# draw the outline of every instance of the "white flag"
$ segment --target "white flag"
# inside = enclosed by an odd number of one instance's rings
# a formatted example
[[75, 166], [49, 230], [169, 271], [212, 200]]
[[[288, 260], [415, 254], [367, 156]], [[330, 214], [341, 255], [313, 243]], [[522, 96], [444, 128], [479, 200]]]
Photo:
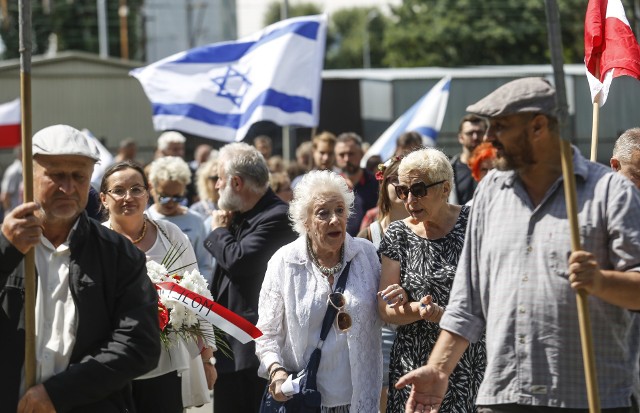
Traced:
[[371, 146], [363, 158], [360, 166], [365, 168], [367, 159], [374, 155], [379, 155], [383, 161], [388, 159], [393, 155], [398, 137], [405, 132], [415, 131], [421, 134], [423, 138], [423, 144], [426, 146], [434, 146], [445, 115], [448, 101], [451, 77], [444, 77], [439, 82], [395, 121]]
[[310, 127], [317, 126], [319, 118], [319, 102], [326, 35], [326, 15], [293, 18], [276, 23], [251, 36], [232, 42], [218, 43], [181, 52], [145, 67], [133, 70], [130, 74], [139, 80], [152, 105], [154, 128], [159, 131], [173, 129], [204, 137], [228, 142], [242, 140], [253, 123], [264, 120], [271, 121], [279, 125], [291, 125]]

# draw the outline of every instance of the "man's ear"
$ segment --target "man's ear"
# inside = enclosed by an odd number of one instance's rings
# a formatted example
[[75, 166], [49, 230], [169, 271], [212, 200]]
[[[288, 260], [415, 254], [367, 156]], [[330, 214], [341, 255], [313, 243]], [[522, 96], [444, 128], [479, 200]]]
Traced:
[[533, 132], [534, 134], [538, 134], [539, 132], [548, 128], [548, 120], [546, 116], [540, 114], [535, 116], [532, 120], [532, 126]]
[[617, 172], [620, 171], [621, 167], [620, 163], [618, 159], [614, 157], [613, 156], [610, 160], [610, 165], [613, 170]]

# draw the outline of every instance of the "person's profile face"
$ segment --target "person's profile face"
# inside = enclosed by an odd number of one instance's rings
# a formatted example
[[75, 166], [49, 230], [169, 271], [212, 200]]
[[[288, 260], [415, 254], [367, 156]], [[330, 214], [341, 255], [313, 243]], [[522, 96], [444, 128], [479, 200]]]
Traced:
[[631, 161], [629, 162], [620, 162], [620, 167], [619, 172], [626, 177], [631, 180], [636, 187], [640, 190], [640, 151], [635, 150], [632, 154]]
[[91, 177], [95, 161], [87, 157], [75, 155], [37, 155], [34, 159], [34, 201], [40, 204], [45, 215], [46, 221], [52, 223], [71, 223], [80, 215], [87, 205]]

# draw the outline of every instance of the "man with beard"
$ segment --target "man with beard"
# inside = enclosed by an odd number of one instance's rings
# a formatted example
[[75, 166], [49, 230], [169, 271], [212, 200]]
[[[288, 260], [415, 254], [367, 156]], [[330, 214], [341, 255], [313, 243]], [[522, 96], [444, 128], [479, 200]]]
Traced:
[[335, 148], [336, 163], [342, 175], [348, 182], [349, 186], [353, 189], [355, 197], [353, 214], [348, 218], [347, 227], [347, 232], [354, 237], [358, 234], [362, 220], [368, 210], [376, 206], [378, 198], [379, 188], [378, 182], [372, 173], [360, 167], [360, 162], [364, 154], [362, 148], [362, 138], [355, 133], [350, 132], [340, 134], [337, 138]]
[[472, 152], [482, 141], [486, 131], [486, 122], [483, 118], [473, 114], [468, 114], [463, 117], [460, 122], [458, 134], [458, 140], [462, 147], [462, 152], [451, 159], [451, 163], [454, 171], [454, 187], [450, 194], [449, 203], [459, 205], [463, 205], [472, 199], [477, 183], [472, 177], [468, 162]]
[[488, 117], [490, 121], [486, 139], [497, 148], [497, 166], [479, 184], [469, 218], [465, 242], [447, 308], [440, 322], [442, 331], [426, 365], [400, 378], [397, 387], [413, 384], [406, 412], [437, 411], [448, 385], [448, 378], [470, 342], [476, 342], [486, 329], [487, 367], [476, 401], [479, 412], [588, 412], [575, 295], [577, 289], [588, 293], [601, 406], [609, 412], [632, 412], [632, 397], [637, 379], [640, 344], [636, 315], [626, 309], [640, 309], [640, 232], [636, 230], [640, 217], [640, 194], [628, 180], [602, 165], [588, 161], [573, 147], [574, 178], [576, 182], [578, 219], [583, 250], [572, 252], [563, 185], [558, 121], [555, 115], [555, 90], [543, 78], [526, 78], [509, 82], [467, 109], [471, 113]]
[[[256, 148], [244, 143], [231, 143], [220, 149], [218, 160], [218, 179], [216, 183], [220, 195], [218, 203], [219, 210], [213, 211], [211, 231], [205, 241], [205, 246], [217, 261], [211, 288], [214, 300], [255, 324], [258, 319], [257, 309], [260, 290], [269, 259], [278, 249], [296, 238], [288, 218], [288, 206], [269, 187], [269, 172], [265, 159]], [[254, 412], [258, 410], [267, 381], [257, 376], [259, 361], [255, 354], [254, 342], [244, 345], [230, 336], [228, 340], [233, 354], [230, 359], [219, 352], [215, 355], [217, 360], [218, 379], [215, 384], [214, 412]]]

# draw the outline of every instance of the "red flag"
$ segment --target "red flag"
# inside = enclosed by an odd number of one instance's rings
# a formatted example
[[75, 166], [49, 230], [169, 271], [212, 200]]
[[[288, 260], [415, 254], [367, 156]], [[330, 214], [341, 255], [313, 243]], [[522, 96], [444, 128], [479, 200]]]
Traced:
[[20, 126], [21, 122], [20, 107], [20, 99], [15, 100], [4, 104], [0, 104], [0, 148], [11, 148], [20, 145], [21, 139], [21, 133]]
[[593, 103], [597, 99], [600, 106], [604, 105], [612, 78], [625, 75], [634, 77], [640, 81], [640, 48], [627, 19], [621, 0], [589, 0], [585, 21], [585, 62]]

